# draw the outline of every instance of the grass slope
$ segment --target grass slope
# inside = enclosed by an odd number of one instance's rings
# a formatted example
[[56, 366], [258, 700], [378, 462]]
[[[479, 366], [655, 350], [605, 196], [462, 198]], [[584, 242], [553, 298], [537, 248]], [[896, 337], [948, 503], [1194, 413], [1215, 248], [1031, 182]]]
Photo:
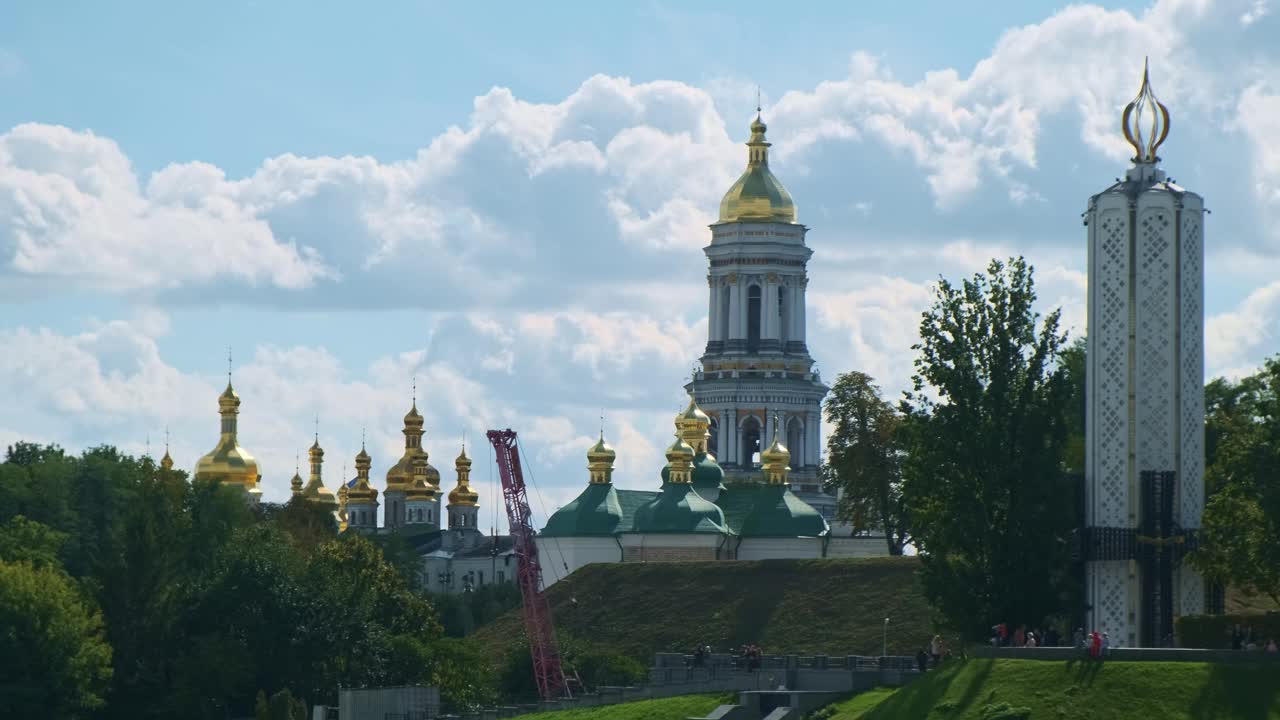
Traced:
[[[747, 643], [759, 644], [766, 653], [845, 654], [880, 654], [883, 617], [890, 617], [889, 652], [911, 654], [930, 638], [930, 610], [918, 587], [915, 558], [877, 558], [861, 560], [780, 560], [727, 562], [594, 564], [585, 566], [550, 588], [548, 594], [561, 644], [567, 647], [591, 647], [627, 655], [647, 664], [655, 651], [691, 651], [694, 646], [709, 644], [718, 652]], [[493, 657], [498, 657], [514, 644], [525, 642], [519, 608], [480, 629], [471, 637]]]
[[631, 702], [615, 705], [546, 712], [519, 716], [524, 720], [679, 720], [706, 715], [720, 705], [735, 702], [734, 697], [714, 695], [693, 695]]
[[1125, 720], [1150, 718], [1164, 720], [1272, 720], [1280, 718], [1280, 665], [1219, 665], [1184, 662], [1056, 662], [1025, 660], [973, 660], [951, 662], [892, 694], [862, 717], [866, 720], [1074, 720]]
[[896, 690], [889, 688], [877, 688], [859, 694], [849, 699], [836, 702], [816, 712], [811, 716], [817, 720], [861, 720], [873, 709], [892, 695]]

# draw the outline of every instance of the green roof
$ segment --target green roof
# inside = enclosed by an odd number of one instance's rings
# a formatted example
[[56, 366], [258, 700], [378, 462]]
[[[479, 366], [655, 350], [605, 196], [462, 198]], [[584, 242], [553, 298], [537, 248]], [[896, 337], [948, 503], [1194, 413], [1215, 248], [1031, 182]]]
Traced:
[[665, 484], [662, 491], [618, 489], [611, 484], [590, 485], [573, 501], [556, 511], [547, 522], [541, 534], [557, 537], [580, 536], [605, 536], [628, 532], [722, 532], [751, 537], [814, 537], [824, 535], [829, 529], [819, 513], [784, 486], [771, 486], [756, 482], [735, 482], [727, 485], [714, 504], [699, 495], [693, 486]]
[[619, 531], [623, 513], [618, 494], [612, 483], [593, 483], [588, 485], [578, 497], [555, 512], [548, 520], [542, 531], [543, 536], [584, 536], [611, 535]]
[[819, 537], [827, 533], [829, 529], [821, 514], [794, 494], [784, 485], [765, 485], [759, 487], [749, 511], [743, 519], [737, 532], [744, 537]]
[[692, 474], [692, 484], [695, 489], [723, 490], [724, 471], [718, 464], [714, 456], [704, 452], [695, 456]]
[[719, 507], [703, 498], [688, 483], [668, 483], [659, 496], [636, 510], [633, 524], [631, 528], [632, 532], [655, 533], [727, 533], [723, 513]]
[[[590, 485], [575, 499], [552, 514], [541, 534], [561, 537], [572, 536], [609, 535], [629, 531], [633, 525], [636, 511], [659, 496], [659, 491], [632, 490], [616, 488], [613, 483]], [[584, 532], [578, 528], [598, 528], [599, 519], [595, 518], [584, 520], [580, 519], [580, 515], [593, 513], [588, 508], [599, 508], [602, 504], [609, 508], [615, 501], [620, 514], [619, 519], [612, 530], [605, 532]], [[599, 503], [593, 493], [607, 494], [610, 499], [599, 498]], [[603, 491], [594, 488], [608, 488]]]

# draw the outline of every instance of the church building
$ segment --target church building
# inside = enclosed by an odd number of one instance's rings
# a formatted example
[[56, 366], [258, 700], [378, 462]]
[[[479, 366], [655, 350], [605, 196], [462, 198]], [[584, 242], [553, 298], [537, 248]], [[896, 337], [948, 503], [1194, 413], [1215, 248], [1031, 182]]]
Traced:
[[806, 343], [805, 298], [808, 281], [806, 268], [813, 251], [804, 244], [807, 228], [798, 223], [794, 200], [769, 168], [765, 124], [758, 114], [751, 126], [746, 169], [724, 196], [706, 253], [709, 263], [709, 330], [700, 368], [686, 387], [691, 397], [687, 409], [675, 419], [675, 441], [668, 448], [658, 490], [617, 489], [611, 481], [615, 452], [601, 439], [587, 452], [589, 480], [582, 494], [553, 514], [537, 540], [545, 584], [552, 584], [577, 568], [595, 562], [691, 561], [784, 558], [865, 557], [885, 555], [884, 538], [831, 533], [838, 498], [822, 491], [818, 470], [821, 456], [821, 403], [828, 390], [817, 374]]

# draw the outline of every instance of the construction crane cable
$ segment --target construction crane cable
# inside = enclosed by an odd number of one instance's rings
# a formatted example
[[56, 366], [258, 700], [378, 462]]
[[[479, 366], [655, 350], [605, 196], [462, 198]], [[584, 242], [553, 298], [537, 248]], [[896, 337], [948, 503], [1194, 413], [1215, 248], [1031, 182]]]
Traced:
[[[517, 436], [516, 441], [518, 451], [525, 462], [524, 467], [528, 469], [530, 484], [533, 486], [534, 492], [545, 518], [549, 519], [550, 515], [546, 510], [546, 506], [536, 484], [536, 479], [533, 473], [531, 464], [527, 462], [527, 454], [525, 453], [518, 437]], [[568, 576], [569, 568], [559, 545], [558, 537], [552, 535], [551, 539], [565, 571], [565, 576]]]

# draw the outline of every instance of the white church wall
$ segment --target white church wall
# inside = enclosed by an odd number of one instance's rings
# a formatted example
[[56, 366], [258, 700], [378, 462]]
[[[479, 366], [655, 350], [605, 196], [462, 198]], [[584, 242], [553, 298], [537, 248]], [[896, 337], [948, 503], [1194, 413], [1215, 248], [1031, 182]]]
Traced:
[[822, 538], [744, 538], [737, 548], [737, 560], [792, 559], [822, 558]]
[[623, 561], [623, 555], [616, 539], [612, 536], [600, 537], [545, 537], [539, 536], [536, 540], [540, 565], [542, 569], [544, 587], [548, 587], [559, 581], [579, 568], [589, 564], [603, 562], [614, 563]]
[[888, 553], [885, 538], [878, 536], [872, 537], [832, 537], [828, 542], [826, 558], [856, 558], [887, 557]]
[[728, 549], [728, 538], [717, 534], [704, 534], [684, 533], [662, 534], [626, 533], [621, 536], [625, 562], [687, 562], [717, 560], [717, 549], [723, 545]]

